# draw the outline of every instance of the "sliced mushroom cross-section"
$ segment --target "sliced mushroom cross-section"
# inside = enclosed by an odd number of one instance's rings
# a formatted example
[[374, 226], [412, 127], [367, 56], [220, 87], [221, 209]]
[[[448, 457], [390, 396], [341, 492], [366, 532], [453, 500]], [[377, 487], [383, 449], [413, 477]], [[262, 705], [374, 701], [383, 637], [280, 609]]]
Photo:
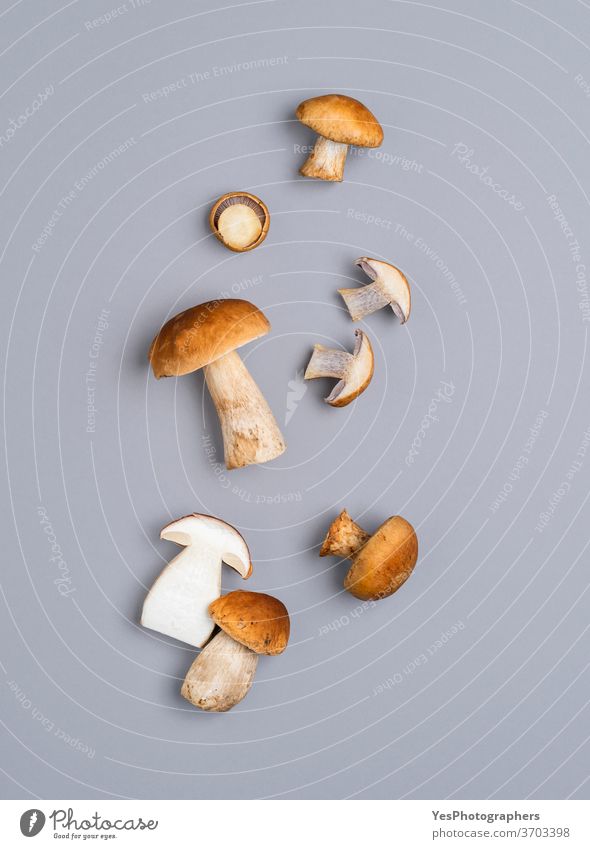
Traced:
[[209, 218], [211, 229], [220, 242], [230, 249], [237, 252], [249, 251], [261, 244], [268, 232], [270, 221], [270, 214], [267, 207], [261, 199], [252, 194], [245, 192], [231, 192], [218, 199], [212, 207]]
[[345, 351], [328, 348], [318, 343], [314, 347], [313, 353], [304, 376], [306, 380], [325, 377], [337, 378], [339, 382], [324, 400], [333, 407], [342, 407], [348, 405], [366, 389], [372, 378], [374, 370], [374, 357], [372, 347], [368, 338], [361, 330], [355, 330], [355, 346], [352, 354]]
[[152, 586], [144, 602], [141, 620], [141, 625], [197, 647], [202, 647], [214, 630], [214, 623], [209, 614], [209, 605], [220, 596], [221, 588], [222, 561], [232, 567], [245, 579], [250, 576], [252, 569], [249, 550], [244, 539], [236, 529], [219, 519], [201, 514], [193, 514], [174, 521], [161, 531], [161, 538], [172, 541], [185, 548], [168, 564]]
[[374, 312], [389, 305], [402, 324], [409, 319], [411, 308], [411, 298], [409, 284], [404, 274], [396, 267], [388, 263], [366, 257], [361, 257], [354, 262], [369, 276], [371, 282], [361, 287], [341, 289], [338, 290], [344, 300], [353, 321], [357, 321]]

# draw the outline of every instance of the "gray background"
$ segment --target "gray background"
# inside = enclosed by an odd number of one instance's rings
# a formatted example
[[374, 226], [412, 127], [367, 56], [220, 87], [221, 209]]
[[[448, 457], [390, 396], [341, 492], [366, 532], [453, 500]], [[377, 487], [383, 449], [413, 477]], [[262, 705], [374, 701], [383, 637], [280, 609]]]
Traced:
[[[91, 25], [115, 3], [5, 0], [0, 17], [1, 120], [1, 329], [7, 488], [2, 489], [1, 667], [2, 791], [6, 797], [584, 798], [588, 791], [588, 426], [588, 305], [584, 277], [588, 246], [590, 8], [580, 0], [557, 2], [332, 2], [272, 0], [228, 5], [126, 0], [118, 17]], [[256, 565], [248, 588], [278, 594], [292, 613], [292, 643], [284, 656], [261, 660], [255, 686], [243, 703], [226, 716], [199, 713], [178, 696], [181, 679], [196, 653], [137, 625], [145, 590], [178, 548], [158, 539], [162, 525], [193, 510], [219, 515], [244, 531]], [[271, 319], [273, 333], [244, 349], [246, 361], [285, 430], [288, 452], [266, 467], [224, 472], [217, 421], [199, 375], [156, 383], [148, 370], [145, 353], [156, 329], [172, 313], [225, 292], [253, 300]], [[331, 382], [302, 383], [301, 374], [315, 340], [351, 348], [354, 328], [335, 289], [364, 279], [351, 263], [361, 254], [389, 259], [408, 273], [414, 309], [406, 327], [384, 311], [362, 323], [376, 347], [377, 367], [372, 385], [354, 405], [338, 411], [321, 402]], [[418, 529], [422, 555], [413, 577], [394, 597], [369, 608], [342, 591], [343, 565], [316, 556], [329, 521], [345, 506], [369, 531], [394, 512], [406, 516]], [[303, 180], [297, 173], [313, 135], [292, 117], [300, 99], [333, 90], [359, 97], [378, 115], [386, 134], [380, 157], [352, 154], [342, 185]], [[243, 256], [228, 252], [208, 233], [207, 210], [219, 193], [242, 188], [262, 195], [273, 215], [265, 245]], [[86, 373], [94, 352], [96, 427], [89, 433]], [[46, 87], [52, 93], [22, 124], [18, 119]], [[553, 194], [570, 226], [564, 234], [547, 198]], [[50, 562], [49, 521], [65, 565]], [[33, 247], [57, 208], [61, 213], [42, 246]], [[181, 80], [186, 81], [168, 96], [143, 97]], [[225, 568], [224, 589], [236, 588], [241, 580]], [[440, 399], [441, 380], [450, 385], [448, 402]], [[216, 453], [206, 453], [202, 436], [209, 435]], [[578, 239], [580, 260], [572, 260], [571, 243]], [[94, 343], [101, 312], [108, 320]], [[498, 191], [478, 176], [484, 167]]]

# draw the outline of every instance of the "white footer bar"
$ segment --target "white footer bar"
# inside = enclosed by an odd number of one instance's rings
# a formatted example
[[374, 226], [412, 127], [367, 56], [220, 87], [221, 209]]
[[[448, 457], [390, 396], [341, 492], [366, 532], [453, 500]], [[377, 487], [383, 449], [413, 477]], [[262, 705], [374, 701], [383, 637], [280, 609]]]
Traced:
[[311, 849], [326, 847], [362, 849], [373, 846], [407, 849], [423, 849], [428, 845], [458, 849], [462, 847], [493, 847], [500, 849], [531, 846], [549, 849], [588, 849], [590, 845], [590, 805], [584, 801], [284, 801], [181, 801], [159, 800], [119, 801], [84, 800], [16, 801], [0, 801], [0, 845], [14, 847], [34, 837], [33, 846], [72, 844], [103, 845], [107, 842], [120, 847], [201, 847], [249, 849]]

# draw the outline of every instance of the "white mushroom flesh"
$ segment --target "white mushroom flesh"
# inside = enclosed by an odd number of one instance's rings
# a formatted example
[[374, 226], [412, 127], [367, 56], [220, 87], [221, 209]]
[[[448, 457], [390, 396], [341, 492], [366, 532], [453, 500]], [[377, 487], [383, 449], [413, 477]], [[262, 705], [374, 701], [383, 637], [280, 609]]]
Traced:
[[220, 520], [210, 517], [195, 515], [176, 521], [162, 530], [161, 537], [185, 546], [184, 550], [168, 564], [152, 586], [144, 603], [141, 620], [143, 626], [197, 647], [203, 646], [210, 636], [215, 625], [208, 612], [209, 605], [220, 596], [222, 564], [224, 562], [236, 569], [243, 577], [248, 577], [251, 567], [248, 549], [241, 535], [233, 528]]
[[259, 237], [262, 231], [262, 223], [254, 208], [245, 204], [232, 204], [223, 210], [219, 217], [217, 225], [219, 233], [226, 244], [234, 248], [245, 248], [253, 244]]

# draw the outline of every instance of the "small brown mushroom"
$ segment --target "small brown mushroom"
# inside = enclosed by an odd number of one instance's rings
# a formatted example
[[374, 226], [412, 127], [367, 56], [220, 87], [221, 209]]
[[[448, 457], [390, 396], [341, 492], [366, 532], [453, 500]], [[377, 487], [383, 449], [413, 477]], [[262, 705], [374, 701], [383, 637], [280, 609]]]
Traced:
[[263, 313], [249, 301], [234, 299], [219, 299], [188, 309], [169, 320], [158, 333], [150, 346], [149, 357], [156, 378], [185, 375], [204, 367], [206, 382], [220, 421], [224, 444], [225, 462], [228, 470], [271, 460], [282, 454], [286, 447], [281, 433], [269, 406], [235, 349], [269, 332], [271, 326]]
[[347, 511], [343, 510], [330, 527], [320, 551], [320, 556], [336, 556], [351, 560], [352, 564], [344, 580], [344, 587], [354, 596], [363, 600], [378, 600], [393, 594], [410, 576], [416, 563], [418, 554], [418, 543], [416, 534], [412, 526], [400, 516], [393, 516], [383, 523], [371, 537], [353, 521]]
[[232, 192], [224, 195], [217, 200], [210, 211], [209, 221], [211, 229], [219, 241], [231, 250], [238, 252], [249, 251], [261, 244], [266, 237], [270, 223], [270, 214], [268, 208], [261, 199], [254, 195], [246, 192]]
[[304, 376], [305, 380], [326, 377], [338, 378], [339, 381], [332, 391], [324, 400], [333, 407], [342, 407], [348, 405], [367, 388], [372, 378], [374, 370], [374, 357], [372, 347], [368, 338], [362, 331], [356, 329], [355, 334], [356, 339], [354, 349], [352, 354], [345, 351], [330, 349], [318, 343], [315, 346]]
[[365, 316], [386, 306], [390, 306], [402, 324], [409, 319], [411, 308], [411, 298], [409, 284], [404, 274], [396, 267], [388, 263], [366, 257], [355, 260], [355, 265], [359, 266], [369, 277], [372, 282], [358, 288], [347, 288], [338, 290], [344, 300], [353, 321], [358, 321]]
[[342, 181], [345, 163], [349, 145], [372, 148], [379, 147], [383, 139], [383, 130], [374, 115], [359, 101], [348, 96], [337, 94], [328, 94], [303, 101], [297, 108], [296, 113], [298, 120], [316, 132], [318, 136], [311, 154], [300, 170], [303, 176], [330, 181]]
[[222, 712], [228, 710], [244, 698], [253, 683], [259, 654], [276, 655], [284, 651], [288, 642], [290, 630], [290, 621], [287, 609], [280, 600], [262, 593], [242, 591], [234, 591], [214, 601], [209, 607], [209, 613], [221, 630], [207, 645], [192, 664], [182, 685], [181, 695], [197, 707], [207, 711]]

